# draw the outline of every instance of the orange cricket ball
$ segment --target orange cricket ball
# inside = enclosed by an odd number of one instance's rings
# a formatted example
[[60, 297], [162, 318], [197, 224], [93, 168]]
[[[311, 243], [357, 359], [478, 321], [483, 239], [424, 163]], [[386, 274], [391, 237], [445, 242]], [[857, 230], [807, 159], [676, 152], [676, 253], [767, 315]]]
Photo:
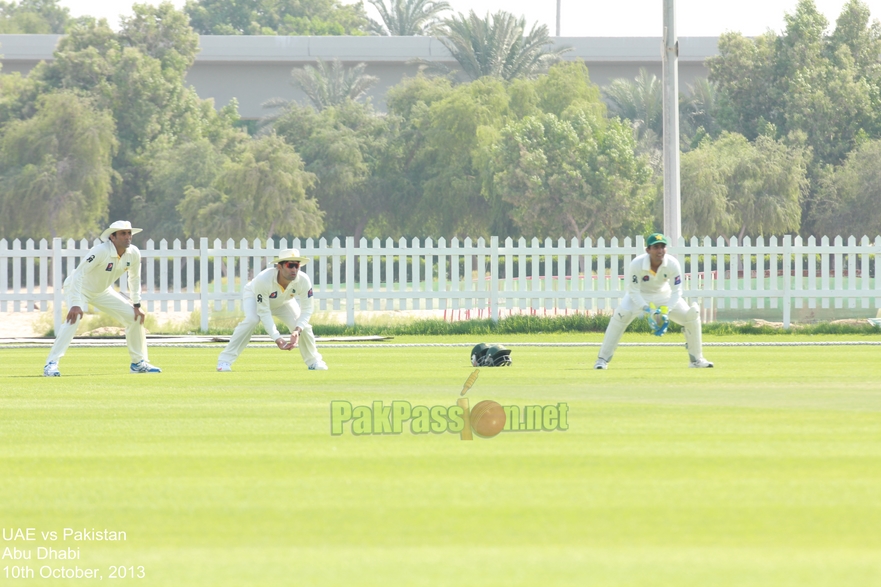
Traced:
[[486, 438], [492, 437], [501, 432], [505, 425], [506, 421], [506, 415], [502, 406], [497, 402], [490, 400], [483, 400], [475, 405], [470, 412], [470, 421], [473, 431], [479, 436]]

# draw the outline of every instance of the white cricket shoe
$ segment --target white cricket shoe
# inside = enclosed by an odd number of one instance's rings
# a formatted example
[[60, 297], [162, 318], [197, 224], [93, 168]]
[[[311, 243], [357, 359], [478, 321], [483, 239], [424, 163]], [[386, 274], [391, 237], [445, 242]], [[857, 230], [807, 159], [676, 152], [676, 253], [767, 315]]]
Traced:
[[328, 370], [328, 367], [326, 363], [322, 360], [318, 360], [318, 361], [314, 363], [307, 368], [310, 370]]
[[714, 366], [713, 362], [708, 361], [702, 357], [697, 360], [690, 363], [690, 368], [713, 368]]
[[227, 362], [218, 362], [216, 369], [219, 372], [230, 372], [232, 371], [231, 366], [231, 364]]
[[43, 375], [46, 377], [60, 377], [61, 375], [56, 361], [52, 361], [47, 363], [44, 367]]
[[137, 373], [161, 373], [161, 369], [148, 363], [149, 362], [143, 361], [143, 360], [137, 363], [132, 363], [130, 366], [130, 372], [134, 374]]
[[601, 370], [606, 370], [608, 367], [608, 362], [602, 358], [598, 358], [594, 366], [594, 369]]

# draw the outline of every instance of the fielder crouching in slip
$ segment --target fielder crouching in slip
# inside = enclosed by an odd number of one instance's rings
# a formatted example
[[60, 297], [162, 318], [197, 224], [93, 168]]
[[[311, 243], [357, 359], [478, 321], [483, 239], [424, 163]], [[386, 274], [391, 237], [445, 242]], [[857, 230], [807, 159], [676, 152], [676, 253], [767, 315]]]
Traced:
[[[625, 330], [632, 321], [645, 312], [653, 312], [652, 306], [669, 309], [669, 320], [683, 326], [691, 368], [713, 368], [713, 363], [706, 360], [702, 354], [702, 337], [700, 315], [696, 304], [689, 305], [682, 297], [682, 272], [680, 262], [674, 257], [666, 255], [667, 238], [659, 233], [652, 233], [646, 241], [646, 253], [638, 256], [630, 263], [626, 277], [627, 289], [626, 294], [610, 319], [594, 369], [607, 369], [616, 349]], [[667, 315], [656, 312], [659, 319], [666, 323]]]
[[[243, 294], [243, 307], [246, 317], [235, 329], [230, 341], [218, 359], [217, 372], [230, 372], [232, 364], [245, 348], [258, 324], [262, 322], [265, 330], [275, 342], [280, 350], [289, 350], [299, 346], [300, 353], [309, 370], [328, 370], [327, 366], [318, 352], [313, 332], [309, 320], [313, 312], [313, 294], [311, 278], [298, 270], [308, 262], [295, 248], [281, 251], [273, 266], [264, 270], [245, 286]], [[290, 340], [286, 340], [278, 331], [272, 316], [278, 316], [291, 330]]]
[[[140, 307], [141, 284], [140, 279], [140, 251], [131, 244], [133, 235], [139, 233], [143, 229], [135, 228], [127, 221], [115, 221], [101, 235], [102, 243], [92, 248], [86, 258], [64, 282], [63, 290], [69, 311], [65, 321], [59, 328], [43, 372], [44, 376], [57, 377], [61, 375], [57, 364], [71, 343], [83, 314], [82, 307], [86, 304], [110, 315], [126, 327], [126, 340], [131, 360], [130, 373], [161, 373], [160, 369], [150, 364], [147, 356], [146, 331], [143, 325], [145, 314]], [[113, 288], [113, 284], [127, 271], [131, 302]]]

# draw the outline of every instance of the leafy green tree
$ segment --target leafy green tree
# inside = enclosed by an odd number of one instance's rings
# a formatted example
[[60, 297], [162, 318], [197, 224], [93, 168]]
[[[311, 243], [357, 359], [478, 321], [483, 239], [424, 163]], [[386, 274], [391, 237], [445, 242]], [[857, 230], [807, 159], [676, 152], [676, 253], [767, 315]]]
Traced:
[[881, 27], [876, 23], [869, 25], [869, 9], [857, 0], [850, 0], [845, 6], [832, 35], [825, 34], [829, 22], [817, 10], [813, 0], [800, 0], [794, 13], [786, 15], [786, 29], [780, 37], [771, 32], [752, 40], [735, 33], [725, 33], [720, 39], [718, 56], [709, 60], [710, 79], [718, 85], [724, 114], [722, 120], [724, 128], [742, 134], [751, 140], [773, 128], [778, 138], [787, 138], [792, 145], [804, 141], [814, 155], [814, 170], [824, 165], [839, 163], [864, 135], [879, 136], [881, 111], [877, 108], [881, 91], [878, 56], [881, 51]]
[[431, 77], [419, 74], [415, 77], [409, 78], [405, 77], [400, 83], [390, 88], [386, 95], [386, 102], [389, 112], [396, 114], [407, 120], [420, 121], [430, 107], [451, 94], [453, 90], [453, 83], [448, 78], [438, 77]]
[[64, 91], [41, 95], [36, 104], [34, 116], [26, 120], [12, 121], [4, 127], [0, 147], [0, 232], [6, 236], [25, 235], [33, 238], [64, 236], [78, 238], [97, 235], [107, 212], [113, 172], [111, 160], [117, 145], [114, 135], [114, 121], [109, 112], [97, 109], [89, 99]]
[[502, 129], [526, 116], [538, 116], [547, 111], [561, 117], [570, 111], [591, 113], [598, 120], [604, 120], [606, 111], [597, 86], [591, 83], [585, 66], [579, 62], [555, 64], [548, 73], [533, 80], [519, 78], [506, 83], [496, 78], [487, 77], [455, 87], [449, 79], [420, 76], [406, 80], [389, 91], [387, 98], [390, 113], [401, 117], [400, 141], [402, 145], [401, 166], [404, 179], [394, 210], [402, 215], [392, 224], [405, 234], [440, 234], [447, 237], [458, 236], [520, 235], [522, 229], [513, 221], [511, 204], [503, 199], [504, 192], [494, 180], [496, 170], [492, 147], [501, 139]]
[[185, 238], [184, 222], [177, 209], [187, 190], [194, 188], [199, 189], [209, 188], [232, 160], [207, 139], [203, 138], [196, 141], [184, 143], [165, 149], [156, 149], [150, 158], [148, 190], [146, 196], [135, 199], [132, 215], [152, 238], [179, 239]]
[[22, 76], [18, 71], [11, 74], [0, 74], [0, 126], [10, 121], [19, 119], [25, 99], [31, 100], [28, 105], [31, 111], [33, 111], [33, 100], [35, 95], [34, 84], [34, 80], [26, 76]]
[[401, 171], [401, 144], [398, 138], [399, 119], [395, 115], [378, 116], [369, 104], [360, 104], [349, 100], [341, 104], [317, 111], [309, 107], [291, 105], [273, 124], [274, 131], [296, 150], [304, 160], [306, 171], [315, 174], [317, 183], [312, 193], [325, 213], [325, 234], [331, 236], [354, 236], [357, 243], [370, 225], [388, 225], [388, 215], [396, 215], [395, 207], [405, 184]]
[[184, 9], [190, 20], [191, 25], [198, 34], [209, 35], [307, 35], [312, 36], [335, 35], [364, 35], [369, 24], [362, 3], [346, 4], [338, 0], [188, 0]]
[[276, 135], [269, 135], [249, 141], [243, 156], [237, 161], [228, 163], [208, 188], [189, 187], [178, 207], [187, 236], [213, 235], [222, 238], [271, 238], [277, 234], [296, 237], [317, 237], [323, 230], [323, 215], [314, 199], [308, 197], [306, 192], [314, 185], [315, 175], [305, 171], [302, 160], [292, 148]]
[[59, 5], [58, 0], [21, 0], [21, 3], [0, 1], [0, 34], [63, 34], [68, 24], [72, 22], [69, 9]]
[[783, 123], [782, 98], [777, 87], [775, 64], [778, 40], [774, 33], [769, 32], [752, 39], [745, 37], [738, 33], [724, 33], [719, 40], [719, 56], [707, 60], [711, 81], [716, 84], [719, 91], [722, 125], [725, 130], [738, 133], [750, 138], [756, 138], [769, 122], [779, 125]]
[[156, 7], [144, 4], [134, 4], [133, 15], [121, 18], [121, 28], [118, 36], [121, 46], [135, 48], [145, 55], [159, 61], [161, 70], [165, 76], [174, 76], [175, 81], [185, 74], [193, 64], [199, 49], [198, 36], [189, 25], [186, 14], [176, 9], [167, 1]]
[[879, 75], [879, 55], [881, 55], [881, 24], [877, 20], [870, 22], [870, 11], [868, 6], [862, 2], [850, 1], [843, 7], [841, 14], [837, 20], [835, 30], [828, 39], [830, 53], [835, 56], [842, 47], [852, 58], [859, 77], [873, 79]]
[[881, 51], [881, 26], [877, 21], [870, 23], [869, 7], [858, 0], [850, 0], [845, 4], [832, 32], [828, 32], [828, 23], [811, 0], [799, 0], [794, 14], [786, 14], [786, 28], [780, 36], [770, 33], [751, 40], [736, 34], [724, 34], [719, 41], [719, 56], [709, 60], [710, 78], [719, 87], [720, 125], [752, 140], [761, 135], [772, 135], [794, 147], [807, 147], [810, 192], [802, 201], [805, 233], [812, 233], [813, 206], [819, 204], [817, 190], [826, 167], [839, 165], [855, 147], [865, 140], [881, 138], [881, 71], [878, 56]]
[[395, 236], [430, 234], [433, 229], [428, 228], [426, 218], [432, 216], [431, 212], [423, 212], [426, 205], [423, 187], [425, 180], [435, 173], [436, 150], [428, 136], [434, 136], [431, 126], [431, 111], [433, 107], [451, 95], [454, 90], [451, 79], [443, 77], [429, 77], [421, 74], [413, 78], [406, 78], [400, 83], [390, 88], [386, 96], [389, 115], [399, 118], [399, 136], [398, 141], [401, 151], [399, 179], [401, 183], [394, 192], [394, 204], [385, 216], [382, 235]]
[[814, 218], [812, 224], [815, 228], [815, 236], [861, 236], [866, 235], [873, 237], [881, 233], [881, 168], [878, 163], [881, 159], [881, 141], [875, 140], [864, 143], [850, 153], [842, 165], [830, 170], [821, 180], [816, 204], [813, 209]]
[[134, 196], [131, 202], [131, 217], [137, 219], [139, 224], [155, 238], [184, 238], [183, 221], [176, 209], [189, 187], [209, 187], [226, 163], [240, 159], [249, 136], [233, 125], [238, 119], [235, 101], [216, 113], [210, 101], [200, 103], [204, 125], [195, 141], [181, 141], [176, 144], [163, 139], [150, 143], [148, 150], [141, 158], [145, 180], [143, 193]]
[[805, 195], [807, 187], [805, 155], [801, 149], [790, 147], [767, 136], [759, 136], [753, 144], [742, 135], [724, 132], [718, 140], [705, 139], [697, 149], [682, 155], [681, 164], [683, 235], [729, 236], [734, 234], [740, 239], [746, 236], [774, 235], [799, 230], [801, 221], [801, 198]]
[[97, 108], [112, 112], [119, 147], [113, 160], [115, 173], [109, 215], [118, 218], [130, 218], [132, 212], [151, 205], [151, 162], [158, 152], [207, 137], [221, 150], [245, 137], [231, 126], [235, 114], [226, 109], [218, 114], [210, 102], [201, 100], [185, 80], [186, 71], [195, 59], [198, 37], [187, 24], [185, 15], [166, 2], [158, 6], [134, 5], [132, 17], [123, 19], [120, 33], [113, 32], [104, 21], [75, 25], [60, 42], [52, 61], [40, 64], [31, 73], [30, 93], [24, 92], [18, 100], [18, 111], [9, 110], [18, 118], [27, 118], [32, 115], [32, 103], [39, 94], [61, 87], [92, 99]]
[[645, 161], [635, 155], [635, 141], [629, 127], [618, 118], [607, 121], [590, 112], [571, 108], [562, 119], [550, 113], [531, 116], [510, 124], [502, 130], [501, 139], [494, 147], [497, 188], [510, 206], [510, 215], [524, 233], [540, 237], [575, 237], [580, 240], [589, 235], [606, 237], [643, 232], [651, 222], [651, 171]]
[[[339, 59], [334, 59], [329, 63], [318, 58], [316, 67], [307, 65], [302, 68], [296, 68], [291, 71], [293, 83], [302, 90], [315, 108], [320, 111], [331, 106], [338, 106], [349, 100], [357, 100], [365, 96], [368, 90], [378, 81], [377, 77], [364, 74], [366, 63], [360, 63], [350, 68], [343, 67]], [[277, 101], [270, 101], [265, 105], [270, 107], [284, 104]]]
[[[538, 77], [533, 81], [524, 83], [534, 87], [537, 99], [536, 106], [539, 111], [554, 114], [558, 117], [562, 117], [568, 108], [575, 106], [582, 110], [586, 110], [599, 117], [605, 117], [607, 113], [606, 105], [602, 100], [600, 87], [590, 81], [588, 68], [581, 60], [572, 62], [560, 62], [552, 66], [546, 74]], [[509, 87], [509, 94], [514, 86]]]
[[416, 120], [419, 125], [412, 137], [419, 141], [411, 164], [419, 176], [415, 183], [422, 189], [413, 209], [423, 231], [448, 237], [459, 236], [487, 236], [506, 233], [505, 210], [488, 204], [485, 194], [485, 174], [490, 171], [487, 149], [494, 141], [500, 130], [512, 115], [509, 108], [509, 98], [504, 83], [498, 79], [487, 77], [454, 88], [448, 95], [432, 104], [426, 115]]
[[438, 37], [458, 62], [467, 76], [473, 80], [488, 76], [509, 80], [520, 77], [533, 78], [544, 72], [572, 48], [553, 48], [554, 42], [551, 38], [545, 25], [534, 25], [527, 35], [525, 17], [518, 18], [511, 14], [503, 11], [481, 18], [472, 10], [468, 16], [461, 14], [445, 20], [446, 35]]
[[442, 24], [437, 15], [452, 8], [445, 0], [389, 0], [387, 5], [386, 0], [367, 0], [378, 10], [382, 23], [369, 18], [369, 29], [372, 33], [383, 36], [417, 36], [434, 34]]

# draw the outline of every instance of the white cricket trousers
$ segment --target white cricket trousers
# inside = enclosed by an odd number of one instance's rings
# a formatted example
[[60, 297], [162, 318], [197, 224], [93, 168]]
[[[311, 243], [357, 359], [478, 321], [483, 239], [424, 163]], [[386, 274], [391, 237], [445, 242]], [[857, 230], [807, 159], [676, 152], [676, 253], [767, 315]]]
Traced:
[[[110, 288], [99, 294], [85, 299], [90, 308], [95, 308], [107, 314], [125, 326], [126, 340], [132, 363], [148, 360], [145, 328], [134, 316], [134, 311], [132, 303], [115, 290]], [[47, 362], [59, 361], [66, 351], [75, 336], [79, 320], [74, 324], [65, 321], [57, 331], [55, 341], [51, 349]], [[65, 296], [68, 310], [71, 306], [70, 296]]]
[[[218, 358], [218, 362], [226, 362], [232, 364], [246, 347], [254, 331], [260, 322], [257, 311], [257, 304], [255, 298], [250, 296], [243, 299], [245, 318], [235, 329], [230, 341]], [[304, 363], [309, 366], [322, 359], [317, 349], [315, 338], [311, 325], [307, 324], [300, 333], [298, 341], [298, 347]], [[295, 302], [287, 302], [277, 309], [272, 311], [272, 315], [281, 319], [289, 328], [293, 332], [300, 314], [299, 305]]]
[[[644, 308], [636, 308], [629, 295], [625, 295], [618, 307], [614, 312], [608, 325], [598, 357], [610, 363], [625, 330], [633, 320], [643, 314]], [[702, 357], [702, 338], [700, 316], [697, 306], [689, 306], [685, 299], [680, 299], [674, 307], [668, 309], [668, 318], [673, 322], [682, 325], [686, 341], [686, 348], [692, 363]], [[653, 302], [658, 307], [666, 305], [664, 301], [656, 301], [652, 299], [646, 299], [649, 303]]]

